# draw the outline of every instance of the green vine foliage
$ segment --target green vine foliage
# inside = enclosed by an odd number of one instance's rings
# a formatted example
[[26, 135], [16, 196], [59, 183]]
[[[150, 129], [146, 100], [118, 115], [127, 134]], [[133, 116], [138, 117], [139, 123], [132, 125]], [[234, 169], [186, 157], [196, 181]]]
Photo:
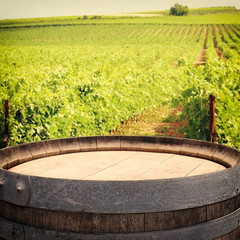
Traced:
[[239, 54], [236, 49], [230, 49], [231, 43], [224, 42], [218, 34], [215, 25], [216, 41], [226, 59], [218, 60], [212, 41], [211, 30], [208, 38], [207, 63], [197, 68], [192, 64], [203, 47], [204, 39], [204, 30], [198, 40], [201, 26], [197, 25], [190, 28], [186, 26], [184, 34], [179, 34], [183, 26], [175, 25], [151, 25], [139, 24], [137, 25], [111, 25], [50, 27], [26, 29], [6, 29], [1, 31], [0, 44], [0, 142], [4, 137], [4, 100], [9, 99], [10, 109], [8, 122], [11, 145], [54, 138], [107, 134], [125, 121], [148, 108], [165, 104], [171, 102], [182, 105], [184, 109], [182, 117], [188, 119], [188, 126], [185, 130], [186, 137], [204, 140], [210, 140], [209, 125], [209, 96], [213, 94], [216, 98], [216, 127], [217, 141], [239, 149], [240, 115], [239, 101], [240, 71]]
[[[106, 134], [127, 119], [151, 106], [164, 104], [174, 93], [175, 79], [169, 79], [167, 73], [172, 71], [171, 66], [161, 65], [166, 73], [162, 74], [162, 69], [157, 65], [150, 65], [155, 57], [155, 50], [151, 53], [148, 46], [141, 49], [142, 59], [135, 55], [135, 62], [131, 57], [138, 47], [133, 46], [124, 49], [117, 47], [112, 49], [112, 54], [109, 58], [108, 50], [95, 47], [95, 53], [91, 55], [92, 47], [72, 48], [59, 52], [57, 48], [43, 50], [37, 47], [32, 48], [28, 47], [8, 48], [3, 50], [1, 54], [12, 55], [7, 57], [9, 63], [3, 62], [1, 71], [2, 89], [6, 90], [1, 100], [8, 99], [10, 103], [9, 124], [11, 145], [54, 138], [91, 135], [99, 135]], [[99, 58], [94, 65], [86, 65], [90, 58]], [[119, 53], [127, 61], [123, 64], [119, 60]], [[148, 68], [142, 68], [145, 62]], [[168, 94], [164, 91], [168, 87]], [[84, 57], [81, 55], [84, 50]]]
[[240, 106], [239, 102], [240, 98], [240, 77], [239, 64], [230, 61], [226, 62], [216, 60], [209, 62], [203, 67], [188, 69], [186, 69], [188, 83], [186, 86], [177, 102], [179, 105], [180, 101], [184, 107], [182, 118], [187, 118], [189, 123], [185, 130], [186, 137], [203, 140], [210, 140], [209, 121], [210, 117], [209, 106], [209, 96], [213, 94], [216, 98], [215, 106], [216, 110], [215, 116], [216, 118], [216, 139], [218, 143], [225, 144], [236, 148], [240, 148]]

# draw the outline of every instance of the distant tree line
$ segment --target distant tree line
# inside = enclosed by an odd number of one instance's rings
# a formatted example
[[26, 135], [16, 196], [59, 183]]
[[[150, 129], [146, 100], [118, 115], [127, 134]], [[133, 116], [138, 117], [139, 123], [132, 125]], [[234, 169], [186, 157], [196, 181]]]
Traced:
[[85, 19], [83, 20], [90, 19], [101, 19], [101, 16], [99, 15], [93, 16], [83, 15], [82, 17], [78, 17], [78, 20]]
[[187, 15], [189, 11], [188, 6], [184, 6], [177, 3], [175, 5], [170, 8], [170, 15], [180, 16]]

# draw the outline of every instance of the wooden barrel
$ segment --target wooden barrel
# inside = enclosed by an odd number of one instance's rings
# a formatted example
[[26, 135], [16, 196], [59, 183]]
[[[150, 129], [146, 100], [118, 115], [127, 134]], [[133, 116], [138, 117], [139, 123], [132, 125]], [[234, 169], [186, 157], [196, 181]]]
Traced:
[[[202, 141], [172, 138], [132, 136], [98, 136], [51, 140], [31, 143], [7, 148], [0, 150], [0, 238], [5, 239], [91, 239], [185, 239], [232, 239], [240, 239], [240, 165], [240, 152], [235, 149], [225, 146]], [[88, 151], [135, 151], [165, 153], [170, 153], [206, 159], [220, 164], [228, 168], [222, 171], [196, 176], [167, 179], [114, 181], [77, 180], [32, 176], [11, 172], [7, 170], [19, 164], [49, 156]]]

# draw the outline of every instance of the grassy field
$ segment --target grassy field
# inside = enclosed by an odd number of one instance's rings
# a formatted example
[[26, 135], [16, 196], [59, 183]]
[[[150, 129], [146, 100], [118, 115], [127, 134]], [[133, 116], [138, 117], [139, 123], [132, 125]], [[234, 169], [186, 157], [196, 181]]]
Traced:
[[234, 8], [208, 8], [206, 9], [190, 9], [190, 16], [169, 16], [169, 14], [162, 14], [162, 11], [158, 12], [144, 12], [144, 14], [156, 14], [160, 13], [160, 16], [148, 17], [140, 17], [141, 15], [137, 17], [127, 16], [126, 15], [122, 17], [118, 16], [80, 16], [58, 17], [27, 19], [5, 20], [0, 20], [0, 29], [6, 28], [23, 27], [44, 26], [77, 25], [92, 24], [96, 25], [103, 24], [240, 24], [240, 12]]
[[[206, 140], [210, 140], [208, 99], [210, 94], [216, 95], [216, 109], [217, 117], [216, 121], [217, 141], [238, 148], [240, 142], [239, 135], [240, 111], [239, 106], [240, 66], [239, 47], [240, 37], [239, 14], [219, 14], [215, 15], [178, 17], [165, 16], [150, 18], [130, 18], [108, 17], [85, 19], [77, 17], [70, 17], [38, 19], [6, 20], [0, 22], [0, 104], [3, 106], [5, 100], [9, 100], [10, 109], [8, 121], [10, 145], [46, 139], [77, 136], [112, 134], [123, 123], [149, 110], [173, 105], [182, 110], [182, 115], [177, 114], [178, 119], [187, 121], [183, 134], [187, 137]], [[0, 136], [3, 147], [6, 137], [4, 131], [4, 108], [0, 112]], [[156, 133], [145, 131], [145, 135], [157, 134], [166, 135], [167, 128]], [[173, 120], [174, 114], [168, 121]]]

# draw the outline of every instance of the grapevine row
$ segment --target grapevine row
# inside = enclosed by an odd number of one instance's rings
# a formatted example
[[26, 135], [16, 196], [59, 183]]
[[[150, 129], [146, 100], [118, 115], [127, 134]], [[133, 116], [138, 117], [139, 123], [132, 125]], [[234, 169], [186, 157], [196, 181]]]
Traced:
[[[210, 140], [209, 125], [209, 108], [208, 100], [210, 95], [216, 96], [216, 105], [217, 123], [216, 135], [217, 141], [239, 148], [239, 100], [239, 55], [235, 49], [231, 49], [231, 44], [239, 44], [237, 36], [233, 33], [225, 32], [221, 26], [193, 25], [188, 26], [180, 25], [156, 25], [96, 26], [87, 26], [13, 30], [3, 30], [0, 39], [0, 103], [2, 107], [7, 98], [10, 103], [8, 125], [11, 145], [44, 139], [77, 136], [107, 134], [126, 120], [148, 108], [172, 102], [183, 105], [185, 110], [182, 117], [188, 119], [188, 126], [185, 133], [186, 137]], [[196, 68], [193, 63], [199, 53], [204, 47], [205, 53], [205, 65]], [[0, 111], [0, 136], [4, 138], [4, 111]], [[222, 52], [225, 58], [219, 60], [216, 51], [216, 47]], [[238, 31], [234, 24], [233, 28]]]

